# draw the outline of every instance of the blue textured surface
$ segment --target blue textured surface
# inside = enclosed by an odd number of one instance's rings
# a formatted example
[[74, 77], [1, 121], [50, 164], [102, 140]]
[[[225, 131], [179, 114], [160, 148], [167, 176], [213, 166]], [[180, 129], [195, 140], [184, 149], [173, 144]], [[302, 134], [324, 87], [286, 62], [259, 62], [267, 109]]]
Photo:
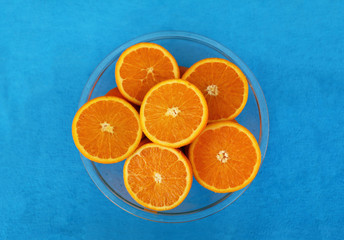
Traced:
[[[68, 1], [0, 1], [0, 222], [0, 239], [224, 239], [344, 239], [344, 182], [343, 178], [344, 166], [343, 100], [344, 86], [344, 1], [263, 1], [213, 1], [198, 1], [179, 3], [175, 1], [134, 1], [128, 2], [108, 1], [72, 3]], [[270, 141], [265, 161], [253, 184], [238, 201], [221, 212], [205, 219], [185, 224], [164, 224], [149, 222], [132, 216], [116, 207], [101, 194], [86, 173], [71, 137], [71, 124], [83, 86], [94, 68], [115, 47], [139, 35], [160, 30], [176, 30], [191, 31], [216, 40], [233, 50], [251, 69], [261, 84], [267, 100], [270, 116]]]

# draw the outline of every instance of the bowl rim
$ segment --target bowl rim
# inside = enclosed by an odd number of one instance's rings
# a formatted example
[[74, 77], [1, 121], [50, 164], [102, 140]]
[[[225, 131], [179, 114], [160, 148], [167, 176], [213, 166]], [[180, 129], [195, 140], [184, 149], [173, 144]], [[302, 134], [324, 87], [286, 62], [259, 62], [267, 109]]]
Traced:
[[[223, 55], [226, 59], [233, 61], [243, 72], [246, 76], [250, 87], [254, 95], [258, 109], [260, 121], [260, 130], [258, 142], [261, 150], [261, 158], [263, 163], [267, 150], [269, 135], [269, 120], [267, 104], [262, 90], [257, 80], [252, 72], [240, 58], [229, 49], [217, 42], [201, 35], [189, 32], [177, 31], [162, 31], [145, 34], [133, 39], [119, 46], [104, 58], [95, 69], [90, 76], [83, 90], [79, 101], [78, 108], [90, 99], [94, 88], [102, 75], [111, 64], [117, 59], [114, 57], [118, 55], [130, 46], [140, 42], [148, 42], [167, 39], [178, 39], [192, 41], [209, 47]], [[188, 222], [204, 218], [220, 211], [234, 202], [244, 193], [251, 184], [240, 190], [235, 192], [226, 194], [223, 198], [205, 207], [188, 212], [178, 213], [156, 212], [136, 206], [129, 202], [114, 191], [109, 190], [112, 189], [101, 176], [98, 170], [93, 162], [87, 159], [80, 154], [83, 163], [91, 179], [102, 193], [112, 202], [117, 206], [127, 212], [133, 215], [150, 221], [174, 223], [181, 222]], [[232, 201], [226, 201], [231, 196]]]

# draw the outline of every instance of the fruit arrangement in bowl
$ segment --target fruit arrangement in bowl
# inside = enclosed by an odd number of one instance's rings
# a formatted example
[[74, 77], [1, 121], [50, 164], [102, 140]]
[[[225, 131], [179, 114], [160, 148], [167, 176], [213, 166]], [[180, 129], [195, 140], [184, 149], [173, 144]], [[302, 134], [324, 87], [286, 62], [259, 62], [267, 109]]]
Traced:
[[[121, 180], [118, 184], [123, 184], [129, 196], [142, 208], [157, 214], [168, 213], [182, 204], [192, 190], [193, 178], [206, 190], [216, 194], [231, 193], [241, 190], [251, 183], [258, 171], [262, 159], [260, 147], [254, 135], [245, 127], [235, 120], [245, 108], [249, 94], [249, 86], [246, 76], [238, 66], [229, 60], [215, 56], [210, 56], [194, 62], [187, 68], [178, 64], [176, 58], [162, 45], [150, 42], [138, 42], [122, 51], [114, 66], [113, 86], [102, 96], [98, 96], [84, 103], [75, 115], [72, 125], [72, 134], [76, 146], [84, 157], [99, 165], [115, 165], [122, 168]], [[194, 192], [193, 197], [198, 195]]]

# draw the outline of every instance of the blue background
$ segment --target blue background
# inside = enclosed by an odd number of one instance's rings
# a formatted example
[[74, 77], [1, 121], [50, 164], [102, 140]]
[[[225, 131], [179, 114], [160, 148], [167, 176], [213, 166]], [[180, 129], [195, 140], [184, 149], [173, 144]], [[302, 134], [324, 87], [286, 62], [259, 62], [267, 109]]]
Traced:
[[[0, 8], [0, 239], [226, 239], [343, 239], [344, 233], [344, 149], [343, 117], [344, 99], [344, 1], [200, 1], [17, 1], [0, 1]], [[72, 139], [71, 124], [82, 89], [92, 71], [105, 56], [119, 45], [139, 35], [160, 30], [178, 30], [194, 32], [216, 40], [233, 50], [250, 68], [259, 80], [266, 97], [270, 115], [270, 141], [265, 161], [253, 184], [238, 201], [219, 213], [199, 221], [181, 224], [165, 224], [149, 222], [135, 217], [118, 208], [102, 195], [86, 173]]]

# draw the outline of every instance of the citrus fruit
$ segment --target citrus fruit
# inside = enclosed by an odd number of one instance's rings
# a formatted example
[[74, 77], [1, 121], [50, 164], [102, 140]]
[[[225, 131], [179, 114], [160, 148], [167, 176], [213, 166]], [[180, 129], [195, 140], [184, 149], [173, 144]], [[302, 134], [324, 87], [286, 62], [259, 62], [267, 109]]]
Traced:
[[[105, 96], [112, 96], [117, 97], [123, 99], [127, 101], [127, 100], [119, 91], [117, 87], [116, 87], [112, 89], [105, 94]], [[140, 106], [139, 106], [135, 104], [131, 103], [131, 104], [139, 113], [140, 109]]]
[[125, 98], [134, 103], [140, 105], [147, 91], [156, 84], [162, 81], [169, 79], [179, 78], [179, 68], [175, 59], [166, 49], [159, 45], [154, 43], [139, 43], [132, 46], [125, 50], [120, 56], [116, 64], [115, 72], [116, 82], [119, 90]]
[[[187, 155], [188, 155], [190, 146], [192, 144], [189, 144], [181, 148], [181, 149], [183, 152], [184, 153]], [[238, 123], [236, 119], [232, 119], [234, 120], [229, 120], [235, 123]]]
[[189, 147], [189, 158], [193, 168], [193, 172], [196, 179], [202, 186], [212, 191], [220, 193], [225, 193], [240, 190], [249, 184], [253, 180], [257, 173], [261, 162], [261, 155], [259, 146], [254, 136], [244, 127], [237, 123], [230, 121], [214, 123], [208, 125]]
[[216, 58], [208, 58], [200, 61], [191, 66], [184, 74], [182, 78], [197, 86], [202, 92], [206, 98], [209, 110], [209, 122], [234, 119], [243, 109], [247, 101], [248, 93], [248, 85], [246, 77], [236, 65], [224, 59]]
[[165, 146], [176, 148], [189, 144], [203, 130], [207, 123], [208, 113], [208, 108], [204, 96], [198, 88], [192, 84], [186, 81], [178, 79], [174, 79], [161, 82], [149, 90], [142, 103], [140, 113], [140, 118], [141, 126], [146, 136], [153, 142]]
[[188, 68], [183, 66], [179, 66], [180, 73], [180, 77], [185, 73]]
[[117, 87], [116, 87], [112, 89], [105, 94], [105, 96], [111, 96], [118, 97], [122, 99], [126, 100], [125, 98], [120, 92]]
[[151, 143], [151, 142], [147, 137], [143, 136], [137, 148], [138, 148], [144, 145], [144, 144]]
[[93, 99], [82, 106], [75, 115], [72, 125], [72, 133], [75, 144], [79, 151], [87, 158], [93, 161], [101, 163], [114, 163], [123, 160], [133, 153], [139, 144], [142, 136], [142, 133], [139, 121], [139, 115], [132, 105], [121, 98], [104, 96]]
[[189, 162], [185, 156], [179, 150], [162, 146], [152, 143], [148, 143], [139, 148], [135, 153], [126, 160], [123, 171], [124, 182], [126, 188], [133, 199], [143, 206], [150, 209], [158, 211], [163, 211], [172, 209], [178, 206], [186, 197], [192, 185], [192, 170]]

